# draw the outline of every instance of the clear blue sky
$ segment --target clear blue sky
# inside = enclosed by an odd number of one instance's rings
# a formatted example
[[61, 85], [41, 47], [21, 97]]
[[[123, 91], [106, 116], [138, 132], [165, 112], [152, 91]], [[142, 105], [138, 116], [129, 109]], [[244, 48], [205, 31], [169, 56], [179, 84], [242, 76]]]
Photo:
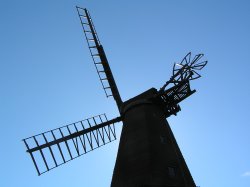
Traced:
[[[250, 187], [250, 124], [249, 120], [250, 112], [249, 56], [250, 50], [250, 1], [244, 0], [205, 1], [195, 0], [186, 1], [174, 0], [130, 0], [122, 1], [108, 0], [102, 1], [94, 0], [90, 1], [63, 0], [46, 1], [23, 0], [1, 0], [0, 5], [0, 72], [1, 91], [0, 96], [0, 123], [1, 127], [0, 136], [0, 187], [7, 187], [23, 186], [28, 187], [109, 187], [119, 141], [114, 142], [39, 177], [38, 176], [21, 140], [26, 137], [98, 114], [106, 113], [109, 118], [116, 117], [118, 113], [113, 100], [105, 97], [90, 57], [75, 8], [76, 5], [88, 8], [91, 14], [104, 47], [123, 100], [128, 99], [152, 87], [159, 88], [170, 78], [173, 63], [181, 60], [185, 54], [190, 51], [194, 53], [204, 53], [206, 58], [209, 62], [208, 66], [201, 72], [202, 78], [192, 82], [192, 88], [197, 89], [196, 93], [181, 104], [182, 110], [177, 116], [169, 119], [173, 131], [195, 181], [198, 186], [205, 187]], [[118, 134], [122, 125], [118, 123]]]

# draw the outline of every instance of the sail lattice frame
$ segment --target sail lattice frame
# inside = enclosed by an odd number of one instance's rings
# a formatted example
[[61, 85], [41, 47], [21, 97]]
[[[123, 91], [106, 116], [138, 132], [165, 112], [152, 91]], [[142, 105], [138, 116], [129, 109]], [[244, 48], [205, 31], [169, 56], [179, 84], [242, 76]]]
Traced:
[[27, 138], [23, 140], [26, 146], [27, 150], [31, 157], [37, 171], [38, 175], [40, 175], [49, 171], [74, 159], [82, 155], [94, 150], [115, 140], [116, 140], [116, 135], [114, 123], [120, 121], [119, 117], [108, 121], [105, 114], [102, 114], [83, 120], [67, 125]]

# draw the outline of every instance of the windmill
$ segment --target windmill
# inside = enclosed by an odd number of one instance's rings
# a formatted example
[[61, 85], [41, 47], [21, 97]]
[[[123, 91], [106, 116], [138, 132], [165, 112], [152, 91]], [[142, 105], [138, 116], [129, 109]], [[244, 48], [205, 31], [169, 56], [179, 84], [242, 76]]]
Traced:
[[123, 125], [120, 140], [116, 162], [110, 187], [162, 187], [175, 186], [196, 187], [195, 183], [183, 157], [166, 118], [172, 115], [176, 115], [181, 109], [179, 103], [194, 93], [195, 91], [190, 89], [190, 81], [201, 77], [201, 75], [197, 72], [207, 65], [207, 61], [200, 61], [204, 54], [195, 55], [193, 59], [190, 52], [180, 62], [174, 64], [171, 77], [159, 90], [152, 88], [124, 102], [122, 101], [102, 45], [101, 44], [91, 17], [87, 9], [76, 7], [87, 43], [98, 75], [106, 97], [113, 97], [119, 110], [120, 116], [108, 121], [106, 114], [102, 114], [95, 116], [23, 139], [29, 154], [39, 175], [43, 174], [80, 156], [116, 140], [115, 123], [122, 121]]

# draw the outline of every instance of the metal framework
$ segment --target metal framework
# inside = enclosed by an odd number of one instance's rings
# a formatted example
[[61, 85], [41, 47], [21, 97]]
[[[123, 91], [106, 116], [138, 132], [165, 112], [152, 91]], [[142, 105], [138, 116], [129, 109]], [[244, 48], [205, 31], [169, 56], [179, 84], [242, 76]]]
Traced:
[[[159, 91], [156, 97], [161, 99], [161, 103], [164, 104], [166, 117], [168, 117], [173, 114], [176, 115], [176, 113], [180, 111], [180, 106], [177, 104], [179, 103], [191, 95], [197, 91], [195, 90], [191, 90], [190, 85], [190, 81], [193, 80], [197, 79], [201, 77], [201, 75], [197, 73], [197, 70], [201, 70], [202, 69], [206, 66], [207, 62], [207, 61], [198, 62], [205, 55], [201, 54], [196, 55], [191, 61], [191, 52], [189, 52], [183, 59], [180, 63], [175, 63], [173, 67], [173, 74], [169, 81], [167, 81]], [[167, 87], [171, 87], [167, 89], [166, 90]]]

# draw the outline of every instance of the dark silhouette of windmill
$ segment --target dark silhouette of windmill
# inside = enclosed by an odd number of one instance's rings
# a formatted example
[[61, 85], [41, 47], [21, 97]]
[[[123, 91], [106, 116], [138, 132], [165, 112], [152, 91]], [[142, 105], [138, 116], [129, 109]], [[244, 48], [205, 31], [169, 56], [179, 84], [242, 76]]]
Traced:
[[152, 88], [124, 102], [121, 98], [104, 51], [89, 13], [86, 9], [76, 7], [92, 58], [102, 86], [107, 97], [113, 97], [116, 102], [120, 115], [119, 117], [108, 120], [105, 114], [99, 115], [80, 121], [36, 135], [23, 140], [32, 159], [39, 176], [40, 175], [49, 171], [78, 157], [115, 140], [116, 136], [114, 123], [122, 121], [123, 125], [116, 162], [111, 183], [111, 187], [171, 187], [175, 186], [184, 187], [194, 187], [196, 186], [179, 148], [172, 132], [166, 118], [172, 115], [176, 115], [180, 110], [179, 103], [194, 93], [195, 91], [190, 89], [190, 81], [201, 77], [196, 70], [201, 70], [207, 63], [207, 61], [199, 62], [203, 54], [199, 54], [192, 58], [189, 52], [180, 63], [175, 63], [173, 67], [173, 73], [170, 79], [159, 90]]

